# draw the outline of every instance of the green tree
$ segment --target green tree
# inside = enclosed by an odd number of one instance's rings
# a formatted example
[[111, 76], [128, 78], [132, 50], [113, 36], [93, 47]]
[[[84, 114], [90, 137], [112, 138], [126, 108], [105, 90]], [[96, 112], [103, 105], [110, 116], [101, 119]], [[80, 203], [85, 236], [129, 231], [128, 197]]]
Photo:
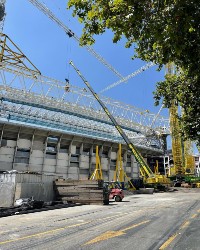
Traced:
[[172, 76], [166, 75], [165, 81], [157, 83], [155, 94], [156, 105], [161, 100], [168, 108], [172, 99], [178, 101], [184, 110], [184, 114], [181, 118], [181, 123], [182, 131], [185, 137], [200, 142], [200, 41], [200, 5], [199, 0], [106, 0], [68, 0], [68, 7], [73, 9], [73, 16], [77, 16], [79, 20], [84, 26], [80, 45], [91, 44], [95, 42], [94, 36], [104, 33], [108, 29], [112, 30], [114, 43], [118, 42], [123, 36], [127, 39], [126, 48], [133, 46], [134, 52], [134, 56], [145, 61], [152, 61], [159, 65], [159, 69], [164, 65], [173, 61], [180, 73], [176, 76]]

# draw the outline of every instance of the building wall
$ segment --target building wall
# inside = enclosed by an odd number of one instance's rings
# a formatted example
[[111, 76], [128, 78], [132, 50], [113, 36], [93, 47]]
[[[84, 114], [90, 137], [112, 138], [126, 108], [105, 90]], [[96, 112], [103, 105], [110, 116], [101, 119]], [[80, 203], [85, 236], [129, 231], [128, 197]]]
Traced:
[[20, 198], [29, 198], [33, 197], [36, 200], [42, 200], [48, 202], [52, 201], [54, 199], [53, 182], [54, 178], [55, 180], [55, 176], [47, 175], [26, 174], [12, 173], [9, 173], [5, 174], [0, 174], [0, 207], [9, 207], [14, 206], [15, 200], [19, 199]]
[[[75, 136], [67, 134], [62, 134], [50, 131], [30, 128], [26, 126], [15, 126], [7, 124], [2, 124], [0, 132], [0, 171], [5, 171], [16, 170], [20, 172], [34, 172], [47, 174], [65, 178], [78, 179], [87, 179], [94, 171], [96, 159], [95, 157], [96, 145], [99, 147], [99, 153], [103, 174], [103, 178], [106, 180], [113, 180], [117, 157], [118, 148], [118, 144], [89, 138]], [[139, 169], [134, 157], [127, 152], [127, 146], [122, 144], [122, 156], [124, 168], [128, 177], [133, 178], [137, 178], [138, 176]]]
[[15, 174], [0, 174], [0, 207], [8, 207], [13, 206], [15, 197]]
[[194, 155], [195, 163], [195, 170], [196, 176], [200, 177], [200, 155]]

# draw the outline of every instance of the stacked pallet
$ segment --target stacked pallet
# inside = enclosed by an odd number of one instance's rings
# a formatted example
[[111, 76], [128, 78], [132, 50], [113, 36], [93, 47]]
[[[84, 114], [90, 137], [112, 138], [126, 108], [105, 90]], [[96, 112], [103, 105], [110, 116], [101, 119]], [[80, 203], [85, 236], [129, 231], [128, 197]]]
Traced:
[[107, 186], [105, 186], [103, 181], [101, 180], [98, 181], [94, 180], [69, 180], [59, 179], [54, 182], [54, 185], [56, 193], [56, 200], [60, 200], [64, 203], [70, 203], [91, 204], [108, 204], [109, 202], [109, 192]]

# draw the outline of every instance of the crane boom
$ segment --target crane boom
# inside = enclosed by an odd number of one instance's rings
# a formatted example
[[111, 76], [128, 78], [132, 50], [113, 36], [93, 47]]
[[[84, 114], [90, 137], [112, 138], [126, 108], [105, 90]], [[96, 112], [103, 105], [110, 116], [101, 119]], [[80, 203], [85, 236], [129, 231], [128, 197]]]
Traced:
[[168, 182], [168, 180], [164, 177], [160, 175], [156, 176], [152, 171], [151, 169], [145, 161], [141, 154], [139, 152], [133, 144], [129, 139], [121, 127], [109, 111], [105, 105], [101, 100], [97, 94], [93, 89], [89, 83], [80, 72], [73, 63], [71, 60], [70, 63], [80, 77], [91, 92], [95, 98], [99, 103], [105, 112], [112, 122], [115, 127], [118, 131], [128, 146], [135, 158], [138, 163], [139, 163], [143, 173], [145, 173], [147, 179], [146, 179], [149, 184], [154, 184], [160, 182], [158, 183]]
[[102, 93], [113, 88], [122, 83], [127, 81], [131, 78], [132, 78], [146, 70], [156, 65], [154, 64], [156, 63], [151, 62], [149, 63], [148, 63], [140, 68], [134, 72], [116, 82], [112, 84], [107, 86], [107, 87], [100, 91], [100, 93]]
[[[44, 5], [37, 0], [27, 0], [31, 3], [41, 11], [53, 21], [60, 27], [65, 31], [68, 36], [74, 38], [79, 44], [80, 40], [76, 34], [63, 23]], [[94, 49], [87, 45], [86, 44], [86, 49], [97, 59], [105, 66], [115, 74], [121, 79], [124, 79], [124, 77], [111, 65], [107, 62], [106, 61], [103, 57], [94, 51]]]

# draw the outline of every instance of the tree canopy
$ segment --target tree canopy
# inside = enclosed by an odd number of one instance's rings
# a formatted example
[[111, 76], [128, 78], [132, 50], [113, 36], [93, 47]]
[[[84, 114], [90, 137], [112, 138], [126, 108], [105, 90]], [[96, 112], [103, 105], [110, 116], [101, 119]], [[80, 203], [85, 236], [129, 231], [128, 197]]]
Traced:
[[73, 9], [73, 15], [77, 17], [84, 27], [81, 39], [81, 45], [90, 44], [95, 43], [94, 35], [98, 35], [103, 33], [108, 29], [112, 30], [113, 34], [113, 42], [116, 43], [123, 37], [127, 39], [126, 46], [128, 48], [133, 47], [133, 52], [134, 56], [143, 60], [155, 62], [160, 68], [168, 63], [172, 62], [177, 66], [178, 75], [172, 75], [166, 74], [165, 81], [157, 83], [156, 89], [154, 93], [155, 97], [155, 103], [158, 105], [161, 100], [166, 107], [170, 107], [171, 101], [176, 100], [182, 107], [184, 112], [180, 119], [182, 131], [185, 138], [196, 140], [200, 143], [200, 46], [200, 5], [199, 0], [106, 0], [68, 0], [68, 7]]

